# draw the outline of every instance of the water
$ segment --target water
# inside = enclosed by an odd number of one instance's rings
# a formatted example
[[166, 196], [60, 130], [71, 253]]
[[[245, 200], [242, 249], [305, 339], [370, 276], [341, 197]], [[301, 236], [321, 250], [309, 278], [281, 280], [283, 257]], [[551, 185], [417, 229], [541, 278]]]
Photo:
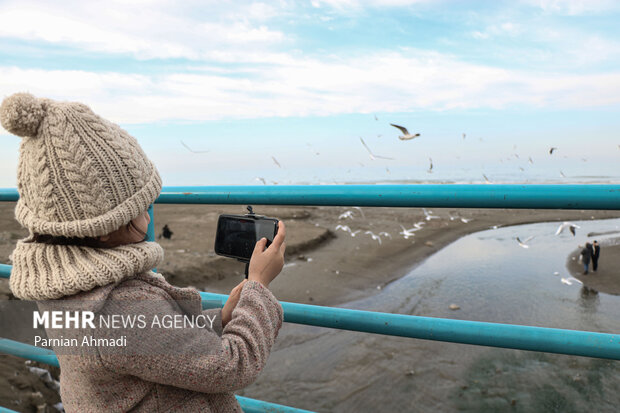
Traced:
[[[620, 364], [615, 361], [382, 336], [285, 324], [267, 367], [256, 384], [244, 393], [249, 396], [320, 411], [502, 411], [615, 412], [620, 401]], [[615, 333], [620, 332], [620, 297], [587, 291], [576, 282], [571, 285], [562, 284], [561, 279], [570, 277], [566, 268], [567, 256], [587, 240], [586, 233], [620, 230], [620, 219], [576, 222], [580, 227], [575, 238], [566, 233], [555, 237], [558, 223], [541, 223], [488, 230], [466, 236], [439, 251], [409, 273], [374, 296], [348, 303], [342, 307], [415, 315]], [[529, 250], [519, 247], [514, 237], [524, 239], [533, 235]], [[451, 303], [460, 305], [460, 311], [448, 310]], [[596, 236], [599, 241], [619, 235]], [[600, 265], [605, 266], [604, 248]]]

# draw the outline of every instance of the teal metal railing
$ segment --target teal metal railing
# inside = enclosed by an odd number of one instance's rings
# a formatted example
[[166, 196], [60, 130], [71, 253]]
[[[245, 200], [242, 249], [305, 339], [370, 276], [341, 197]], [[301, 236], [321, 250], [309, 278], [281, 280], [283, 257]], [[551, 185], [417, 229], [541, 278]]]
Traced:
[[[406, 207], [502, 208], [620, 210], [620, 185], [326, 185], [316, 186], [226, 186], [196, 187], [164, 187], [156, 203], [296, 205]], [[317, 306], [282, 302], [285, 322], [380, 334], [450, 342], [620, 360], [620, 335], [592, 332], [436, 318]], [[225, 304], [226, 295], [202, 292], [203, 305]], [[15, 189], [0, 189], [0, 201], [15, 201], [19, 198]], [[5, 348], [0, 344], [0, 351], [21, 351], [20, 356], [30, 358], [29, 348], [15, 345]], [[0, 277], [10, 277], [10, 266], [0, 264]], [[154, 240], [153, 218], [149, 227], [149, 239]], [[265, 402], [255, 401], [258, 409]]]

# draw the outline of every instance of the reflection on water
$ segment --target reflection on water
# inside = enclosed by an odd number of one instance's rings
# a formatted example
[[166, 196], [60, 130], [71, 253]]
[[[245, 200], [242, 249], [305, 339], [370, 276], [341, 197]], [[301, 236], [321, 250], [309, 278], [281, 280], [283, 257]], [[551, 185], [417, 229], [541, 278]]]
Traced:
[[[502, 411], [615, 412], [620, 402], [620, 365], [615, 361], [383, 336], [285, 324], [266, 369], [256, 384], [244, 391], [245, 395], [299, 407], [324, 411]], [[414, 315], [616, 333], [620, 332], [620, 297], [600, 293], [576, 283], [567, 286], [560, 279], [569, 275], [565, 267], [566, 258], [578, 245], [585, 243], [587, 233], [613, 230], [620, 228], [620, 219], [609, 220], [577, 222], [582, 227], [575, 238], [570, 235], [554, 236], [558, 223], [543, 223], [487, 230], [464, 237], [438, 252], [408, 274], [372, 297], [348, 303], [343, 307]], [[523, 239], [533, 236], [528, 249], [521, 248], [515, 240], [517, 236]], [[452, 302], [461, 307], [457, 312], [448, 308]]]

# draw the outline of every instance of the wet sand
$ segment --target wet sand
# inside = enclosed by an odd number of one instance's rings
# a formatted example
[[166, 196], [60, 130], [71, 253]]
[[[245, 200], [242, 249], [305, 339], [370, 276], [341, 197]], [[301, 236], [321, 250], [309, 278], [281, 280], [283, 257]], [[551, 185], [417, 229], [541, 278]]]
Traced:
[[[287, 251], [285, 268], [270, 287], [279, 300], [324, 305], [334, 305], [373, 294], [390, 282], [401, 277], [433, 253], [464, 235], [493, 227], [537, 222], [613, 218], [620, 217], [620, 211], [510, 210], [486, 209], [432, 209], [432, 213], [441, 218], [428, 220], [420, 208], [364, 208], [360, 210], [344, 207], [292, 207], [254, 206], [255, 213], [281, 218], [287, 224]], [[173, 232], [172, 239], [157, 239], [165, 250], [165, 259], [158, 270], [174, 285], [183, 286], [192, 285], [198, 289], [227, 294], [243, 277], [244, 264], [213, 254], [214, 235], [218, 215], [222, 213], [245, 213], [243, 206], [197, 205], [155, 205], [156, 235], [166, 223]], [[0, 356], [0, 389], [11, 389], [0, 393], [0, 405], [20, 411], [32, 411], [38, 396], [36, 386], [22, 384], [23, 389], [15, 388], [15, 374], [26, 377], [32, 376], [25, 367], [24, 360], [8, 356]], [[14, 203], [0, 203], [0, 263], [7, 263], [16, 241], [27, 234], [13, 218]], [[606, 285], [618, 281], [611, 275], [605, 276], [607, 269], [617, 268], [617, 247], [603, 247], [597, 281]], [[417, 222], [424, 222], [423, 227], [411, 238], [405, 239], [400, 235], [401, 227], [410, 228]], [[12, 299], [6, 280], [0, 280], [0, 299]], [[381, 243], [371, 238], [365, 231], [390, 233], [391, 238], [383, 235]], [[352, 231], [360, 230], [355, 237], [335, 227], [340, 224], [349, 226]], [[344, 211], [351, 211], [351, 218], [338, 218]], [[605, 291], [598, 283], [595, 289]], [[48, 406], [56, 402], [49, 398]], [[470, 222], [464, 223], [462, 217]]]
[[569, 256], [567, 260], [567, 267], [573, 276], [583, 282], [584, 285], [590, 289], [607, 294], [620, 295], [620, 238], [616, 238], [604, 243], [599, 241], [601, 245], [601, 251], [598, 264], [598, 268], [595, 273], [592, 269], [592, 263], [590, 263], [589, 270], [589, 274], [583, 274], [584, 269], [582, 264], [579, 259], [581, 248], [574, 250]]

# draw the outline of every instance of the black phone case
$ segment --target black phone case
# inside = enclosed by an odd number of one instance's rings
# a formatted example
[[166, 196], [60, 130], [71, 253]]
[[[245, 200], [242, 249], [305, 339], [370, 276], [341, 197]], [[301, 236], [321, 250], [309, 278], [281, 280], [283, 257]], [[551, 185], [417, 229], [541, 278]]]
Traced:
[[[255, 221], [264, 220], [273, 221], [275, 226], [273, 238], [277, 235], [278, 231], [278, 226], [279, 220], [275, 218], [260, 216], [235, 215], [229, 214], [221, 214], [218, 218], [218, 225], [216, 231], [216, 239], [214, 247], [214, 250], [217, 255], [223, 256], [236, 259], [247, 263], [249, 259], [242, 257], [226, 254], [219, 251], [218, 253], [217, 235], [220, 231], [220, 226], [221, 218], [242, 219], [246, 220], [250, 219]], [[267, 240], [266, 248], [270, 246], [273, 241], [268, 239]]]

